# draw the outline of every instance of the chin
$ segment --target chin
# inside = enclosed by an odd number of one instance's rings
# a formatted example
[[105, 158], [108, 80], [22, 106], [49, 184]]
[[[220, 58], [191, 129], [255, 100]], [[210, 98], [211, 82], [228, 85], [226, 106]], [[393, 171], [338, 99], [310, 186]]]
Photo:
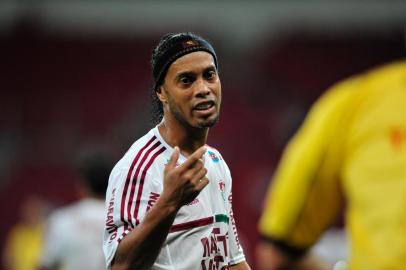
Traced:
[[182, 114], [175, 110], [173, 111], [172, 112], [174, 117], [182, 126], [190, 128], [195, 128], [200, 129], [213, 127], [219, 120], [219, 114], [217, 113], [206, 118], [194, 118], [192, 117], [188, 119], [183, 116]]
[[214, 126], [219, 120], [219, 116], [214, 117], [216, 118], [210, 119], [206, 119], [202, 121], [199, 121], [195, 126], [195, 127], [200, 128], [209, 128]]

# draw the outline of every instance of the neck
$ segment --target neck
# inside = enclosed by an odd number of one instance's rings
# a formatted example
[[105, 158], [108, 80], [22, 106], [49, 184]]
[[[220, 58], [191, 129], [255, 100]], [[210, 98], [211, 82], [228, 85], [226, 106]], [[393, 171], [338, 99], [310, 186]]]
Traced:
[[158, 129], [162, 137], [169, 145], [173, 147], [178, 146], [180, 149], [182, 154], [186, 156], [190, 155], [206, 143], [208, 135], [209, 128], [197, 128], [183, 125], [175, 119], [171, 119], [168, 117], [164, 117], [162, 121], [158, 126]]

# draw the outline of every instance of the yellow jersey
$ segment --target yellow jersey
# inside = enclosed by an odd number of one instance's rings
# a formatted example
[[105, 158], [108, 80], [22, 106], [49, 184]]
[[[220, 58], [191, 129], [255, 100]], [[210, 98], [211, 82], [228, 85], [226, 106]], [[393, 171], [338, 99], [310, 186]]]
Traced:
[[42, 224], [29, 225], [23, 224], [17, 224], [9, 231], [6, 247], [8, 266], [12, 270], [34, 270], [38, 269], [38, 263], [42, 245], [43, 229]]
[[259, 223], [259, 230], [261, 235], [291, 247], [304, 250], [314, 244], [323, 232], [327, 228], [335, 221], [338, 212], [345, 201], [346, 211], [346, 226], [350, 241], [349, 270], [405, 269], [406, 265], [406, 61], [400, 61], [351, 78], [332, 87], [314, 104], [301, 127], [286, 148], [276, 172], [273, 183], [269, 190], [263, 215]]

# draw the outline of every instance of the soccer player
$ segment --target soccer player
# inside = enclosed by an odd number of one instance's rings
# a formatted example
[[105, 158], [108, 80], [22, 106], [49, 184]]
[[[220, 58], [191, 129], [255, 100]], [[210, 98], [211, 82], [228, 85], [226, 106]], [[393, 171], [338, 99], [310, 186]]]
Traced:
[[105, 211], [105, 205], [104, 201], [109, 175], [112, 165], [105, 157], [93, 156], [85, 161], [81, 166], [82, 179], [78, 186], [78, 190], [81, 196], [80, 200], [66, 207], [59, 209], [52, 213], [47, 224], [43, 249], [40, 262], [40, 270], [60, 269], [71, 270], [99, 270], [104, 268], [104, 259], [102, 247], [102, 238], [104, 226]]
[[164, 35], [152, 54], [152, 71], [157, 111], [163, 114], [161, 122], [145, 135], [136, 141], [114, 168], [110, 176], [106, 202], [107, 208], [107, 217], [104, 240], [104, 250], [108, 269], [174, 269], [178, 270], [207, 269], [250, 269], [246, 261], [238, 237], [231, 204], [232, 197], [231, 192], [232, 185], [230, 171], [219, 152], [206, 144], [209, 128], [218, 122], [221, 100], [221, 88], [216, 54], [211, 44], [203, 38], [191, 33], [180, 33]]
[[312, 108], [303, 125], [288, 145], [276, 172], [273, 184], [269, 191], [265, 210], [259, 224], [259, 228], [263, 241], [257, 248], [257, 258], [259, 269], [284, 269], [288, 267], [295, 267], [299, 269], [324, 269], [304, 254], [313, 245], [324, 231], [333, 223], [340, 208], [346, 206], [346, 227], [350, 244], [350, 255], [347, 268], [351, 270], [405, 269], [406, 259], [406, 61], [399, 61], [351, 78], [334, 86], [321, 97]]

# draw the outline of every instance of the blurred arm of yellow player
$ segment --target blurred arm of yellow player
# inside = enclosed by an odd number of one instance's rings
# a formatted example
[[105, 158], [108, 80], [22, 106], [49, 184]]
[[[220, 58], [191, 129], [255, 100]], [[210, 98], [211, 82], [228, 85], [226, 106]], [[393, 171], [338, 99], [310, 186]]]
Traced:
[[326, 264], [320, 261], [311, 254], [307, 254], [302, 257], [298, 259], [294, 260], [288, 257], [284, 254], [276, 247], [272, 244], [265, 241], [261, 241], [257, 246], [255, 252], [258, 270], [280, 270], [284, 269], [309, 270], [330, 270], [331, 268]]

